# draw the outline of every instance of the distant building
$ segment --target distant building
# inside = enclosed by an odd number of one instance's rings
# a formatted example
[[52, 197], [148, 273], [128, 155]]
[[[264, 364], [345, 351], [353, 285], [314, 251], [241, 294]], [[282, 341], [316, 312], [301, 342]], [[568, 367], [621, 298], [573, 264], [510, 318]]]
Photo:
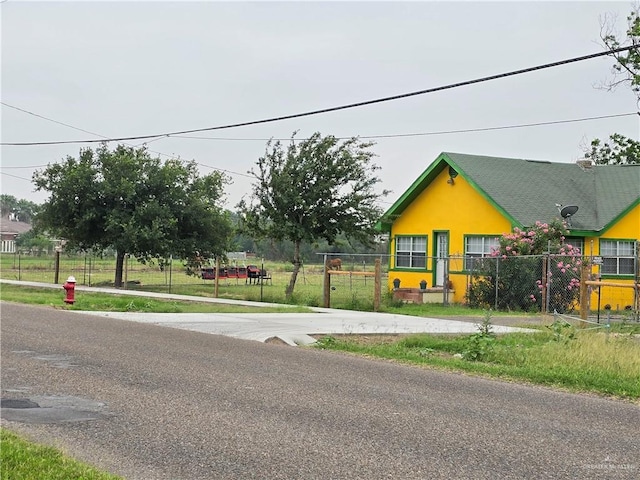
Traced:
[[19, 221], [18, 216], [14, 213], [10, 213], [7, 215], [0, 217], [0, 232], [1, 240], [0, 253], [15, 253], [16, 249], [16, 240], [19, 235], [32, 229], [29, 223]]

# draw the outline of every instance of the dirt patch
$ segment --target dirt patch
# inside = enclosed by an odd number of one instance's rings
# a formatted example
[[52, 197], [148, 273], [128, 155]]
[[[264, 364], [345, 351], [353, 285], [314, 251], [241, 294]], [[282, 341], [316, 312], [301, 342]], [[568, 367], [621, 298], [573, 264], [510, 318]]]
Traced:
[[270, 337], [264, 341], [265, 344], [284, 345], [288, 345], [288, 344], [278, 337]]
[[[331, 337], [338, 339], [347, 340], [364, 345], [371, 345], [388, 344], [395, 343], [408, 336], [409, 336], [414, 334], [332, 334]], [[328, 335], [316, 334], [317, 335], [310, 335], [318, 341]]]

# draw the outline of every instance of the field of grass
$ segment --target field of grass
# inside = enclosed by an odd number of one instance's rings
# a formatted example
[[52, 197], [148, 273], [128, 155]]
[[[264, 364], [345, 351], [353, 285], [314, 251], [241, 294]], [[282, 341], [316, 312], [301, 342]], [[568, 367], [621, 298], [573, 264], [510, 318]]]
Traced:
[[[272, 281], [259, 285], [249, 285], [242, 279], [221, 280], [219, 286], [219, 298], [314, 306], [323, 306], [323, 264], [306, 264], [298, 276], [293, 296], [288, 302], [285, 298], [285, 289], [290, 279], [292, 265], [284, 262], [265, 262], [264, 267], [271, 275]], [[214, 297], [214, 282], [185, 274], [180, 262], [176, 261], [170, 271], [167, 267], [161, 271], [158, 265], [143, 265], [131, 259], [127, 262], [126, 289], [131, 290], [141, 290], [210, 297]], [[69, 275], [74, 275], [79, 285], [112, 287], [115, 273], [115, 263], [113, 258], [103, 258], [61, 255], [58, 283], [62, 284]], [[372, 277], [342, 275], [331, 278], [331, 308], [373, 311], [374, 281]], [[54, 258], [4, 254], [0, 256], [0, 278], [16, 280], [54, 283]], [[408, 305], [391, 301], [386, 275], [383, 271], [381, 296], [383, 300], [382, 311], [393, 313], [425, 316], [436, 315], [482, 315], [482, 311], [473, 311], [461, 305], [442, 306], [437, 304], [423, 305]], [[366, 264], [346, 264], [342, 267], [347, 271], [374, 271], [374, 261], [371, 257]]]
[[0, 478], [8, 480], [70, 480], [74, 479], [91, 480], [119, 480], [119, 477], [103, 472], [65, 456], [59, 451], [53, 448], [34, 444], [4, 429], [0, 429]]
[[76, 292], [76, 301], [72, 306], [63, 302], [64, 290], [26, 286], [22, 285], [0, 284], [0, 292], [2, 300], [28, 304], [47, 305], [62, 309], [90, 311], [119, 311], [169, 313], [234, 313], [238, 312], [273, 313], [310, 312], [308, 308], [301, 306], [291, 306], [287, 305], [258, 307], [242, 306], [227, 304], [198, 302], [116, 295], [104, 293], [88, 292]]
[[[174, 261], [172, 267], [161, 269], [157, 264], [143, 265], [130, 258], [126, 264], [126, 288], [132, 290], [136, 289], [159, 292], [207, 296], [213, 297], [214, 291], [214, 282], [185, 274], [184, 268], [179, 261]], [[290, 278], [292, 267], [290, 263], [265, 262], [264, 267], [272, 277], [271, 281], [262, 285], [248, 285], [244, 279], [221, 280], [219, 287], [219, 297], [226, 298], [282, 303], [286, 302], [284, 292]], [[115, 274], [115, 262], [113, 258], [103, 258], [61, 255], [58, 281], [60, 285], [72, 274], [80, 285], [103, 287], [112, 287]], [[344, 275], [332, 279], [331, 304], [332, 308], [343, 308], [361, 310], [373, 310], [374, 286], [373, 278]], [[44, 257], [4, 254], [0, 256], [0, 278], [14, 280], [54, 283], [54, 257]], [[298, 276], [293, 298], [288, 303], [311, 306], [323, 306], [323, 265], [311, 264], [303, 267]], [[346, 269], [373, 271], [373, 258], [368, 265], [345, 265]], [[386, 276], [382, 281], [382, 294], [387, 294]]]
[[493, 377], [564, 388], [575, 391], [596, 393], [634, 400], [640, 399], [640, 327], [637, 323], [613, 325], [610, 329], [588, 330], [578, 329], [565, 322], [557, 321], [550, 325], [533, 327], [539, 329], [534, 333], [516, 333], [495, 335], [490, 332], [491, 324], [488, 328], [479, 325], [478, 333], [471, 335], [433, 335], [421, 334], [404, 337], [346, 336], [335, 337], [329, 336], [319, 339], [318, 347], [457, 371], [481, 374]]

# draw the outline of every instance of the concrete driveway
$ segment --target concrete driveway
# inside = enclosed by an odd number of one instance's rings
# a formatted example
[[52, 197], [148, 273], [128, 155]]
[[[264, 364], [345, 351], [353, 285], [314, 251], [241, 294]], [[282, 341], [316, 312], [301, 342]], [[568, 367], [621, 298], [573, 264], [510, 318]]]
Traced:
[[[320, 308], [310, 308], [314, 313], [189, 313], [183, 314], [163, 313], [111, 312], [86, 311], [77, 313], [159, 325], [188, 330], [221, 335], [264, 342], [269, 339], [278, 338], [290, 345], [306, 345], [316, 342], [311, 335], [326, 334], [396, 334], [419, 333], [477, 333], [477, 326], [474, 322], [445, 319], [420, 317], [392, 314]], [[159, 293], [78, 286], [77, 291], [101, 292], [121, 295], [239, 305], [259, 307], [284, 305], [266, 303]], [[61, 289], [59, 285], [34, 282], [23, 282], [0, 279], [0, 283], [21, 284], [40, 287]], [[504, 333], [529, 330], [510, 326], [493, 325], [493, 332]]]
[[[325, 309], [314, 309], [315, 313], [194, 313], [190, 314], [109, 312], [81, 312], [90, 315], [94, 315], [144, 323], [150, 323], [170, 327], [260, 341], [263, 342], [272, 338], [278, 338], [290, 345], [306, 345], [316, 341], [311, 335], [324, 334], [395, 334], [418, 333], [475, 333], [478, 327], [473, 323], [461, 321], [378, 313]], [[529, 330], [513, 327], [494, 325], [493, 330], [497, 333], [503, 333]]]

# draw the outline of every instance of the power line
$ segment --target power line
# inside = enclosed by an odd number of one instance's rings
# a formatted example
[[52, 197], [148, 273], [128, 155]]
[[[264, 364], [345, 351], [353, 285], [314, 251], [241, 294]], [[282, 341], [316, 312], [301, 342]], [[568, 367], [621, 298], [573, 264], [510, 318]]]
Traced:
[[[562, 120], [538, 122], [490, 127], [482, 127], [476, 128], [428, 132], [372, 135], [366, 136], [358, 136], [358, 138], [363, 139], [400, 138], [423, 136], [433, 136], [450, 134], [471, 133], [542, 126], [556, 125], [606, 119], [640, 115], [640, 111], [627, 113], [596, 116]], [[209, 140], [226, 141], [265, 141], [274, 140], [285, 141], [292, 140], [289, 138], [240, 138], [218, 137], [184, 136], [178, 135], [172, 138], [176, 138]], [[248, 178], [255, 178], [251, 175], [237, 172], [196, 162], [197, 165], [235, 175], [244, 176]], [[81, 130], [81, 129], [27, 111], [16, 107], [11, 107], [16, 109], [39, 117], [57, 123]], [[29, 166], [2, 166], [6, 169], [24, 169], [45, 167], [48, 165], [33, 165]], [[149, 150], [150, 152], [166, 156], [172, 158], [176, 157], [160, 152]], [[340, 140], [348, 139], [353, 137], [335, 137]], [[304, 141], [304, 138], [294, 138], [293, 141]]]
[[28, 181], [31, 182], [31, 179], [29, 179], [15, 175], [7, 173], [3, 171], [0, 171], [0, 174], [9, 176], [15, 178]]
[[637, 46], [633, 45], [604, 51], [593, 54], [581, 56], [527, 68], [446, 85], [438, 87], [360, 102], [288, 115], [219, 126], [150, 135], [111, 138], [103, 140], [97, 140], [93, 139], [87, 140], [40, 142], [2, 142], [0, 145], [11, 146], [27, 146], [81, 143], [90, 143], [135, 140], [139, 140], [201, 132], [234, 128], [253, 125], [269, 123], [354, 108], [426, 94], [456, 88], [531, 72], [591, 59], [637, 48]]
[[106, 139], [109, 137], [93, 132], [62, 122], [55, 120], [33, 112], [27, 110], [16, 106], [5, 103], [0, 101], [0, 104], [7, 107], [48, 121], [54, 123], [76, 130]]
[[[107, 139], [106, 136], [93, 132], [65, 123], [36, 113], [16, 106], [5, 103], [0, 101], [0, 104], [16, 110], [36, 117], [51, 122], [79, 131]], [[245, 174], [211, 166], [196, 162], [197, 165], [209, 168], [231, 174], [253, 178], [251, 175]], [[5, 168], [37, 168], [46, 167], [46, 165], [39, 165], [35, 166], [2, 167]], [[171, 158], [175, 158], [176, 156], [153, 150], [149, 150], [149, 152], [159, 154]], [[164, 137], [161, 136], [159, 137], [144, 143], [147, 144], [160, 139]], [[136, 148], [141, 145], [138, 145], [133, 147]], [[27, 180], [21, 177], [17, 177], [25, 180]]]
[[[639, 112], [626, 113], [597, 116], [563, 120], [538, 122], [512, 125], [453, 130], [415, 133], [387, 134], [375, 135], [358, 135], [358, 139], [371, 139], [398, 138], [422, 136], [431, 136], [451, 134], [469, 133], [500, 130], [552, 125], [572, 123], [639, 115]], [[236, 141], [267, 141], [271, 140], [284, 141], [293, 140], [289, 138], [237, 138], [215, 137], [190, 136], [182, 135], [175, 135], [170, 138], [199, 139], [203, 140]], [[337, 140], [344, 140], [353, 137], [336, 137]], [[307, 140], [302, 138], [294, 138], [293, 141], [302, 141]]]
[[26, 169], [43, 168], [48, 166], [46, 165], [37, 165], [17, 166], [8, 166], [2, 165], [1, 169]]

